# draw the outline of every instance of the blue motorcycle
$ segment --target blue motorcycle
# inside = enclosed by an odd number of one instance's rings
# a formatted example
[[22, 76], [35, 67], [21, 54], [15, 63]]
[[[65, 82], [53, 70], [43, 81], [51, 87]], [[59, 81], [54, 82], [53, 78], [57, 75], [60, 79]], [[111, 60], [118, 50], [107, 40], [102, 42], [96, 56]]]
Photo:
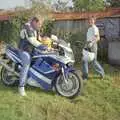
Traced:
[[[47, 48], [43, 46], [42, 45], [37, 48], [35, 48], [32, 54], [32, 59], [30, 68], [28, 74], [28, 78], [26, 82], [26, 84], [30, 85], [31, 86], [38, 87], [46, 91], [54, 91], [60, 95], [68, 98], [72, 98], [76, 96], [81, 92], [82, 88], [82, 81], [81, 77], [77, 75], [76, 71], [73, 67], [73, 65], [75, 61], [73, 52], [70, 46], [71, 45], [67, 43], [63, 40], [53, 40], [53, 44], [57, 45], [56, 50], [54, 51], [47, 51]], [[15, 83], [18, 83], [19, 79], [19, 73], [21, 68], [22, 70], [22, 62], [19, 56], [20, 49], [15, 48], [7, 45], [5, 53], [6, 57], [4, 59], [0, 60], [0, 64], [3, 66], [1, 70], [1, 79], [4, 84], [8, 86], [12, 86], [17, 84]]]

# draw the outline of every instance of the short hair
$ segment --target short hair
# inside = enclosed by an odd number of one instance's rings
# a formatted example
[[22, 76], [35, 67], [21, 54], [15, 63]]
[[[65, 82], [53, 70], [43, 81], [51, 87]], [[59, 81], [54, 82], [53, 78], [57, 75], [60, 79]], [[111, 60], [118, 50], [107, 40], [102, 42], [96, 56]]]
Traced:
[[88, 20], [91, 20], [92, 19], [96, 21], [96, 17], [94, 16], [89, 16]]
[[33, 17], [31, 20], [33, 23], [33, 21], [38, 22], [39, 22], [39, 19], [37, 17]]

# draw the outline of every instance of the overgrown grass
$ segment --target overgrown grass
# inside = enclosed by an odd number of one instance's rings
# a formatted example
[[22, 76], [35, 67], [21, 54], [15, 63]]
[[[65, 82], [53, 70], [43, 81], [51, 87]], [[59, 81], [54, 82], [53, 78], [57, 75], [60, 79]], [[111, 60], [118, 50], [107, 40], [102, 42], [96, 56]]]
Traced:
[[106, 72], [106, 76], [104, 80], [100, 80], [98, 75], [93, 76], [93, 72], [90, 73], [90, 78], [86, 85], [84, 86], [84, 90], [82, 96], [79, 96], [72, 100], [66, 99], [56, 95], [53, 93], [49, 92], [47, 93], [36, 88], [27, 87], [27, 97], [24, 98], [20, 97], [17, 91], [17, 87], [9, 88], [11, 87], [5, 87], [1, 82], [0, 85], [0, 120], [120, 120], [120, 71], [117, 69], [108, 65], [104, 66]]

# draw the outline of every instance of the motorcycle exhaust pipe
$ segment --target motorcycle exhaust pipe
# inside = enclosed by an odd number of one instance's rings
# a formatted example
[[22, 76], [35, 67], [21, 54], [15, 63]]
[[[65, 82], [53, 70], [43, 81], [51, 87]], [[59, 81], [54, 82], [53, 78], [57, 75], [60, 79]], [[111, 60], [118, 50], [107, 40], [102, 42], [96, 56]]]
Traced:
[[8, 66], [3, 60], [0, 60], [0, 64], [4, 67], [10, 72], [15, 74], [15, 75], [19, 77], [19, 74], [16, 72], [15, 71], [12, 67]]

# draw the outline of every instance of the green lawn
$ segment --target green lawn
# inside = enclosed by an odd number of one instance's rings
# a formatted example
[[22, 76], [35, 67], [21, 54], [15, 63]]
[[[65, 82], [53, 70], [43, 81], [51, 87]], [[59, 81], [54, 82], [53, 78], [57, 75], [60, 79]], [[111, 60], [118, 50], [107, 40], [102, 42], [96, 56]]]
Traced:
[[100, 80], [97, 75], [93, 76], [93, 72], [90, 73], [90, 79], [88, 82], [84, 87], [83, 94], [72, 100], [66, 99], [56, 95], [53, 93], [47, 93], [35, 88], [27, 87], [27, 94], [28, 96], [24, 98], [20, 97], [17, 91], [17, 87], [12, 88], [8, 87], [5, 87], [1, 82], [0, 85], [0, 120], [120, 120], [120, 72], [119, 70], [109, 66], [110, 65], [105, 65], [106, 76], [104, 80]]

